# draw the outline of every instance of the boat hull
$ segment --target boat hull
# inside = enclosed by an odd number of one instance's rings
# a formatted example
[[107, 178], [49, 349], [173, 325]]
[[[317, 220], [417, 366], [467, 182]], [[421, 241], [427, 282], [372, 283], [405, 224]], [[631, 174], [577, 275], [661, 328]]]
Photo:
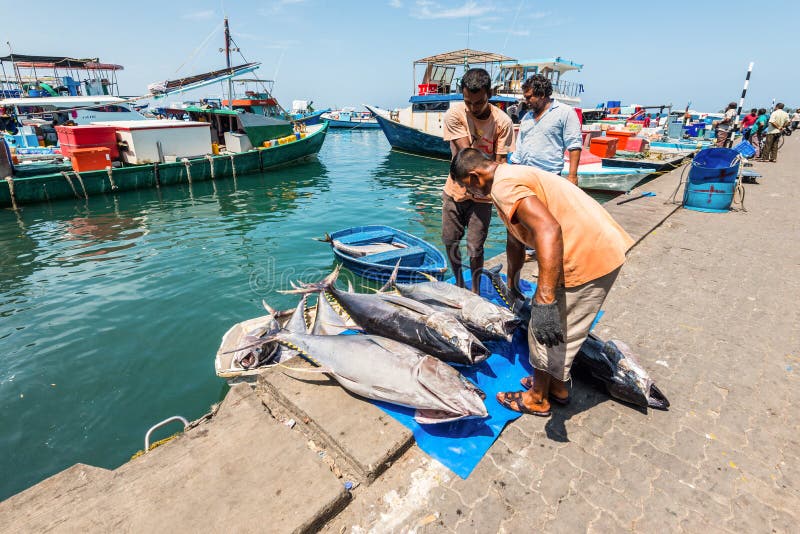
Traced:
[[395, 251], [356, 257], [351, 256], [332, 246], [335, 257], [352, 272], [364, 278], [386, 283], [399, 261], [397, 280], [403, 283], [421, 282], [428, 281], [427, 274], [441, 281], [448, 269], [444, 255], [429, 243], [407, 232], [383, 225], [370, 225], [343, 229], [330, 234], [331, 239], [350, 245], [381, 243], [402, 243], [406, 247]]
[[362, 121], [358, 122], [354, 121], [346, 121], [330, 119], [326, 119], [330, 128], [335, 129], [379, 129], [381, 128], [377, 121]]
[[328, 129], [326, 124], [315, 127], [305, 138], [289, 143], [268, 148], [261, 148], [242, 153], [210, 156], [177, 162], [128, 166], [114, 169], [110, 176], [107, 170], [84, 172], [80, 174], [81, 181], [74, 172], [45, 174], [25, 177], [0, 182], [0, 208], [63, 199], [81, 199], [85, 197], [132, 190], [191, 183], [261, 172], [274, 168], [301, 162], [316, 156], [323, 144]]
[[373, 109], [367, 108], [373, 112], [379, 125], [393, 149], [403, 152], [446, 160], [450, 160], [452, 155], [449, 142], [444, 141], [441, 137], [429, 134], [417, 129], [406, 126], [382, 116]]

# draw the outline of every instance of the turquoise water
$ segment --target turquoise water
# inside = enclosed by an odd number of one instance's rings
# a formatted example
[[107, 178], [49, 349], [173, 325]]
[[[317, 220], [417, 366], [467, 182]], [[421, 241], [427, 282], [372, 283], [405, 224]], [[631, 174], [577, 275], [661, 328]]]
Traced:
[[[143, 446], [144, 434], [153, 423], [177, 414], [194, 420], [225, 395], [226, 384], [214, 375], [213, 358], [223, 334], [233, 323], [262, 314], [261, 298], [278, 307], [293, 306], [295, 298], [277, 293], [292, 279], [314, 279], [327, 273], [334, 266], [329, 245], [312, 240], [327, 231], [362, 224], [389, 224], [439, 244], [440, 193], [447, 171], [447, 163], [390, 152], [381, 131], [330, 132], [318, 161], [258, 175], [185, 186], [25, 207], [19, 215], [9, 210], [0, 211], [0, 419], [0, 500], [78, 462], [109, 468], [117, 467]], [[506, 232], [496, 217], [486, 249], [489, 256], [503, 251]], [[155, 440], [178, 429], [171, 427], [155, 436]]]

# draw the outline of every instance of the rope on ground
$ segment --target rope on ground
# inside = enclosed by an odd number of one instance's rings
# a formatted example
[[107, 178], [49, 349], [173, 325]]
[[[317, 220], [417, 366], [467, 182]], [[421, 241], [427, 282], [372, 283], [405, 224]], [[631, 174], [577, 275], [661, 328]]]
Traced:
[[183, 162], [185, 166], [187, 174], [187, 178], [189, 185], [192, 185], [191, 167], [191, 163], [189, 159], [187, 158], [183, 158], [182, 157], [181, 162]]
[[62, 176], [63, 176], [69, 185], [73, 192], [76, 198], [80, 198], [75, 188], [71, 178], [69, 175], [66, 171], [61, 171]]
[[212, 180], [215, 180], [214, 161], [213, 156], [206, 153], [205, 158], [208, 160], [210, 169], [210, 176]]
[[684, 178], [686, 171], [691, 165], [686, 165], [681, 173], [679, 178], [679, 182], [676, 188], [664, 204], [679, 204], [676, 200], [677, 194], [680, 189], [681, 185], [685, 184]]
[[18, 209], [15, 196], [14, 186], [14, 182], [12, 176], [8, 176], [4, 178], [8, 185], [10, 196], [13, 211]]
[[[739, 208], [732, 208], [738, 211], [747, 212], [744, 203], [746, 191], [740, 180], [736, 185], [734, 192], [734, 196], [733, 203], [742, 206]], [[738, 200], [736, 199], [738, 195]]]
[[113, 191], [116, 191], [118, 188], [113, 179], [113, 168], [109, 166], [110, 167], [106, 167], [106, 169], [110, 184]]

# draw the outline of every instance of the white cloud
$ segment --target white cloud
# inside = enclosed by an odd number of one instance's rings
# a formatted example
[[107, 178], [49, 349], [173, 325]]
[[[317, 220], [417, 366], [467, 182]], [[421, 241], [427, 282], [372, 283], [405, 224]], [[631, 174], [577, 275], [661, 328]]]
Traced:
[[389, 5], [390, 7], [395, 8], [402, 8], [403, 6], [403, 4], [401, 0], [390, 0]]
[[489, 5], [478, 5], [478, 3], [472, 0], [465, 2], [462, 6], [450, 8], [443, 7], [441, 4], [428, 0], [417, 0], [416, 4], [418, 11], [412, 13], [412, 16], [422, 19], [452, 19], [459, 18], [476, 17], [492, 11], [493, 7]]
[[215, 10], [203, 10], [201, 11], [197, 11], [186, 13], [181, 16], [182, 19], [191, 20], [209, 20], [217, 17]]

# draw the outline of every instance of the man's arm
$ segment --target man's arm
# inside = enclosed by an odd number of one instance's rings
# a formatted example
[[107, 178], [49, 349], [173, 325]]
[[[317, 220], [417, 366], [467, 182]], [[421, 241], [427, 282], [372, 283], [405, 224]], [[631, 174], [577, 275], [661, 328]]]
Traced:
[[[533, 232], [539, 271], [536, 291], [532, 300], [538, 304], [552, 304], [555, 300], [555, 291], [562, 274], [563, 266], [563, 241], [560, 225], [539, 199], [534, 196], [529, 196], [520, 201], [514, 216], [518, 222]], [[511, 272], [509, 266], [509, 277]]]
[[578, 184], [578, 175], [577, 175], [581, 152], [580, 148], [575, 149], [569, 149], [569, 173], [567, 177], [570, 182], [577, 186]]
[[519, 289], [519, 281], [521, 269], [524, 263], [525, 255], [525, 247], [523, 243], [518, 240], [509, 232], [507, 232], [507, 242], [506, 246], [507, 266], [508, 267], [507, 274], [510, 288], [515, 296], [519, 298], [524, 298]]
[[453, 157], [461, 150], [465, 148], [470, 148], [470, 137], [462, 137], [460, 138], [451, 140], [450, 144], [452, 156]]

